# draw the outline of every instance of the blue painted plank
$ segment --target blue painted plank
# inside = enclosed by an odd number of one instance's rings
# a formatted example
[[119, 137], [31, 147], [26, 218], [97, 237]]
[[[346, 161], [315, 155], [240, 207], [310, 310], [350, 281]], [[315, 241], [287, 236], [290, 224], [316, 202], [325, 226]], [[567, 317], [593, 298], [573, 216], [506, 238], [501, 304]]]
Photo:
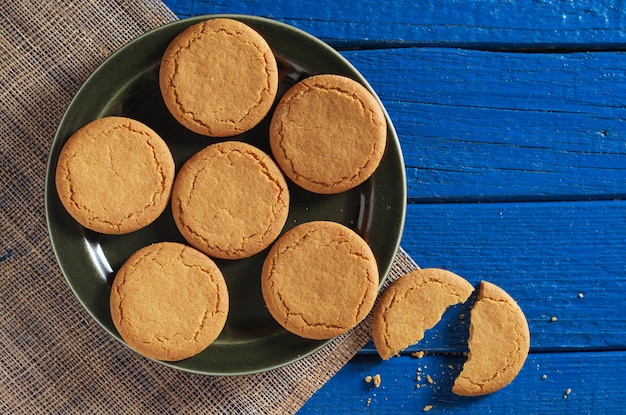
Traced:
[[[448, 355], [428, 355], [420, 359], [407, 356], [396, 357], [384, 362], [375, 356], [359, 356], [341, 370], [307, 402], [298, 413], [299, 415], [316, 414], [393, 414], [420, 413], [429, 405], [433, 405], [429, 413], [480, 415], [488, 413], [501, 414], [624, 414], [624, 400], [626, 396], [626, 352], [584, 353], [570, 353], [531, 354], [516, 379], [505, 388], [491, 395], [475, 398], [460, 397], [451, 393], [451, 386], [464, 361], [464, 356]], [[366, 382], [365, 377], [381, 374], [381, 386], [377, 388]], [[427, 381], [426, 375], [432, 377], [433, 383]]]
[[417, 2], [409, 0], [386, 2], [383, 7], [378, 0], [365, 0], [345, 2], [330, 0], [289, 0], [277, 2], [269, 2], [261, 0], [224, 1], [202, 0], [165, 0], [165, 4], [178, 16], [185, 17], [201, 14], [236, 13], [265, 16], [291, 24], [327, 41], [337, 47], [379, 47], [391, 44], [398, 45], [446, 46], [496, 49], [501, 48], [562, 48], [579, 49], [623, 47], [626, 36], [625, 15], [622, 2], [615, 0], [600, 2], [592, 2], [581, 0], [555, 2], [540, 0], [515, 1], [487, 0], [471, 2], [460, 0], [428, 0]]
[[[517, 300], [528, 319], [531, 332], [531, 347], [533, 351], [553, 351], [567, 349], [626, 349], [626, 239], [623, 234], [626, 227], [626, 201], [593, 201], [589, 202], [439, 204], [412, 204], [408, 206], [406, 224], [401, 245], [421, 267], [436, 267], [448, 269], [464, 277], [474, 286], [484, 279], [501, 286]], [[417, 349], [440, 351], [463, 351], [463, 328], [451, 318], [427, 336]]]
[[367, 78], [383, 101], [398, 132], [407, 166], [408, 196], [413, 201], [496, 200], [553, 200], [610, 199], [626, 197], [626, 119], [626, 54], [616, 53], [528, 54], [442, 49], [416, 49], [418, 48], [342, 52]]

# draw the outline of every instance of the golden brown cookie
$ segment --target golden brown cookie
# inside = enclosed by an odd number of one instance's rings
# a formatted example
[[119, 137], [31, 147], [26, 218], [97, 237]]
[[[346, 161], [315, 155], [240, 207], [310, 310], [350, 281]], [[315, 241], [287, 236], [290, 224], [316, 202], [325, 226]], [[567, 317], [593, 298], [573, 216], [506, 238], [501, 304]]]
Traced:
[[517, 375], [523, 366], [528, 354], [530, 346], [530, 334], [528, 324], [520, 307], [510, 295], [495, 285], [484, 281], [480, 284], [477, 300], [473, 306], [470, 315], [470, 325], [469, 352], [468, 359], [464, 365], [462, 371], [456, 379], [452, 390], [456, 395], [471, 396], [477, 396], [492, 393], [508, 385]]
[[202, 351], [218, 337], [225, 324], [229, 306], [227, 286], [220, 271], [211, 259], [193, 248], [179, 243], [163, 242], [142, 248], [130, 257], [119, 270], [112, 285], [110, 300], [110, 309], [113, 322], [119, 333], [128, 345], [146, 357], [168, 361], [176, 361], [190, 357]]
[[465, 302], [474, 289], [465, 279], [451, 272], [441, 269], [430, 268], [415, 270], [401, 277], [390, 285], [380, 297], [373, 314], [372, 329], [373, 340], [381, 358], [387, 360], [407, 347], [420, 341], [423, 337], [425, 331], [433, 327], [441, 318], [446, 309], [453, 305]]
[[261, 282], [263, 297], [270, 313], [285, 329], [304, 338], [315, 339], [326, 339], [343, 334], [358, 324], [369, 312], [374, 304], [378, 288], [379, 278], [377, 263], [369, 246], [358, 234], [337, 222], [316, 221], [302, 224], [292, 229], [279, 238], [270, 251], [262, 268]]
[[273, 104], [277, 92], [278, 80], [277, 64], [270, 47], [260, 34], [242, 22], [225, 18], [215, 18], [192, 26], [180, 33], [170, 44], [163, 55], [159, 75], [160, 87], [165, 104], [174, 117], [183, 125], [194, 132], [208, 136], [219, 137], [233, 136], [245, 132], [259, 123], [267, 114]]
[[301, 187], [312, 192], [324, 194], [332, 194], [342, 192], [355, 187], [370, 177], [379, 165], [386, 146], [387, 127], [382, 107], [370, 92], [356, 81], [339, 75], [318, 75], [306, 79], [291, 87], [281, 99], [272, 117], [270, 128], [270, 141], [272, 152], [279, 165], [288, 177]]
[[176, 225], [186, 240], [192, 245], [203, 252], [216, 258], [235, 259], [248, 257], [265, 249], [276, 239], [285, 223], [289, 206], [289, 194], [286, 182], [280, 170], [269, 156], [255, 147], [242, 142], [229, 141], [211, 145], [191, 157], [180, 170], [176, 178], [172, 193], [172, 210]]
[[59, 155], [55, 178], [56, 186], [61, 202], [73, 218], [86, 228], [106, 234], [123, 234], [135, 231], [153, 222], [163, 211], [168, 204], [175, 173], [174, 161], [167, 145], [153, 130], [138, 121], [122, 117], [106, 117], [89, 123], [74, 133], [64, 145]]

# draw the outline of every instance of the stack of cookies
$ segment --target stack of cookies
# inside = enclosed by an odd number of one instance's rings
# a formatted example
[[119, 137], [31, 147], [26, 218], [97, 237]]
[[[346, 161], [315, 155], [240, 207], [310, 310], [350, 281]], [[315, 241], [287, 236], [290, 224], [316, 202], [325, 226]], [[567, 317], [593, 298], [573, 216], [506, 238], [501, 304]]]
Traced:
[[[62, 203], [73, 218], [84, 227], [105, 234], [128, 234], [155, 222], [170, 201], [173, 220], [187, 244], [163, 242], [145, 247], [133, 254], [117, 272], [111, 289], [110, 308], [113, 323], [126, 343], [141, 354], [154, 359], [172, 361], [185, 359], [202, 351], [217, 338], [226, 323], [229, 306], [228, 286], [213, 258], [238, 261], [270, 248], [261, 272], [262, 294], [270, 314], [288, 331], [307, 339], [328, 339], [346, 332], [359, 323], [373, 308], [380, 282], [375, 255], [362, 237], [342, 224], [328, 221], [305, 222], [283, 233], [291, 204], [287, 179], [308, 191], [322, 195], [346, 192], [367, 180], [377, 168], [383, 156], [387, 138], [387, 127], [383, 109], [371, 93], [356, 81], [339, 75], [315, 75], [294, 84], [277, 103], [278, 67], [270, 46], [261, 35], [242, 22], [226, 18], [214, 18], [187, 28], [172, 40], [162, 56], [158, 82], [166, 107], [181, 125], [198, 134], [219, 139], [187, 159], [177, 172], [166, 142], [146, 125], [125, 117], [106, 117], [87, 124], [70, 137], [60, 153], [56, 174], [56, 186]], [[237, 136], [252, 129], [268, 116], [271, 155], [248, 143], [237, 140]]]

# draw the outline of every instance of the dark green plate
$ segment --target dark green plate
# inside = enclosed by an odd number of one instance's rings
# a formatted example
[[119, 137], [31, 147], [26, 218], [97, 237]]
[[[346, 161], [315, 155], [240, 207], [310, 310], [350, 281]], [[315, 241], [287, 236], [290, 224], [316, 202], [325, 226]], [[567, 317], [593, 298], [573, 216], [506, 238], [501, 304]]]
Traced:
[[[194, 134], [183, 127], [169, 114], [162, 100], [158, 85], [158, 70], [161, 56], [170, 41], [188, 26], [216, 16], [200, 16], [175, 22], [156, 29], [130, 42], [107, 59], [88, 79], [74, 97], [61, 121], [50, 152], [46, 182], [46, 213], [52, 245], [64, 275], [76, 296], [92, 316], [117, 339], [122, 341], [112, 322], [109, 311], [110, 286], [116, 271], [131, 254], [143, 246], [160, 241], [184, 241], [176, 227], [169, 208], [149, 227], [127, 235], [117, 236], [99, 234], [85, 229], [72, 219], [62, 206], [55, 189], [54, 174], [60, 150], [71, 134], [90, 121], [109, 115], [121, 115], [139, 120], [154, 129], [169, 145], [178, 168], [193, 154], [217, 140]], [[263, 302], [260, 285], [260, 272], [267, 250], [250, 258], [236, 261], [216, 260], [227, 281], [231, 305], [226, 325], [219, 338], [202, 353], [183, 361], [164, 364], [183, 370], [204, 374], [227, 375], [255, 373], [289, 364], [323, 347], [329, 341], [311, 341], [290, 334], [272, 319]], [[381, 277], [386, 277], [398, 248], [404, 222], [406, 203], [406, 185], [403, 159], [397, 136], [388, 115], [388, 146], [380, 167], [370, 179], [353, 190], [338, 195], [320, 195], [307, 192], [290, 183], [291, 201], [290, 214], [283, 232], [300, 223], [315, 220], [330, 220], [342, 223], [357, 231], [370, 245], [378, 261]], [[354, 67], [325, 43], [291, 26], [263, 18], [235, 15], [230, 17], [246, 23], [263, 35], [273, 49], [279, 64], [279, 97], [294, 83], [312, 74], [331, 73], [347, 75], [372, 89]], [[269, 153], [268, 130], [270, 114], [264, 121], [252, 130], [234, 138], [254, 145]]]

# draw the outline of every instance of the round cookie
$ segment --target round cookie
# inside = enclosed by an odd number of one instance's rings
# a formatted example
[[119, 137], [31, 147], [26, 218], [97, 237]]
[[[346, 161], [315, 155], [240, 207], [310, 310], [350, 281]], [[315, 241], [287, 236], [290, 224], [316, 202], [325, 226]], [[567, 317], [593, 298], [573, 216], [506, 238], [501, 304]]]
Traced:
[[392, 283], [381, 295], [373, 314], [372, 327], [373, 340], [380, 357], [387, 360], [407, 347], [420, 341], [423, 337], [425, 331], [435, 326], [442, 316], [446, 309], [453, 305], [465, 302], [474, 289], [465, 279], [451, 272], [441, 269], [430, 268], [415, 270], [401, 277]]
[[72, 217], [83, 226], [94, 231], [107, 234], [123, 234], [133, 232], [150, 224], [162, 213], [167, 205], [175, 175], [174, 160], [165, 142], [151, 129], [138, 121], [122, 117], [107, 117], [90, 122], [71, 136], [60, 151], [55, 178], [57, 192], [63, 205]]
[[291, 87], [283, 96], [273, 114], [270, 126], [270, 141], [272, 152], [279, 165], [288, 177], [301, 187], [312, 192], [323, 194], [339, 193], [355, 187], [370, 177], [379, 165], [385, 150], [387, 135], [386, 120], [381, 106], [371, 93], [356, 81], [339, 75], [318, 75], [307, 78]]
[[159, 84], [165, 104], [174, 117], [184, 126], [199, 134], [215, 137], [227, 137], [243, 133], [258, 124], [268, 114], [276, 96], [278, 84], [278, 73], [276, 60], [269, 46], [262, 36], [244, 23], [229, 18], [215, 18], [192, 26], [180, 33], [169, 45], [162, 58], [159, 75]]
[[178, 361], [192, 356], [202, 351], [218, 337], [225, 324], [229, 306], [227, 286], [220, 271], [210, 258], [190, 247], [179, 243], [163, 242], [142, 248], [130, 257], [119, 270], [112, 285], [110, 299], [110, 310], [113, 323], [126, 343], [138, 352], [149, 358], [168, 361]]
[[181, 168], [176, 178], [172, 193], [172, 209], [175, 223], [185, 239], [193, 246], [205, 253], [214, 257], [226, 259], [237, 259], [251, 256], [265, 249], [278, 237], [287, 218], [289, 206], [289, 194], [286, 182], [280, 170], [269, 156], [255, 147], [242, 142], [229, 141], [211, 145], [192, 156]]
[[279, 238], [270, 251], [262, 267], [261, 283], [263, 297], [270, 313], [285, 329], [299, 336], [310, 339], [326, 339], [343, 334], [358, 324], [369, 312], [374, 304], [378, 289], [379, 279], [377, 263], [369, 246], [358, 234], [343, 225], [333, 222], [317, 221], [302, 224], [292, 229]]
[[470, 313], [470, 337], [468, 342], [469, 354], [461, 372], [455, 380], [452, 390], [456, 395], [471, 396], [477, 396], [489, 394], [499, 390], [509, 384], [517, 375], [521, 369], [528, 355], [530, 346], [530, 334], [527, 321], [520, 307], [510, 295], [496, 285], [484, 281], [480, 284], [477, 300]]

